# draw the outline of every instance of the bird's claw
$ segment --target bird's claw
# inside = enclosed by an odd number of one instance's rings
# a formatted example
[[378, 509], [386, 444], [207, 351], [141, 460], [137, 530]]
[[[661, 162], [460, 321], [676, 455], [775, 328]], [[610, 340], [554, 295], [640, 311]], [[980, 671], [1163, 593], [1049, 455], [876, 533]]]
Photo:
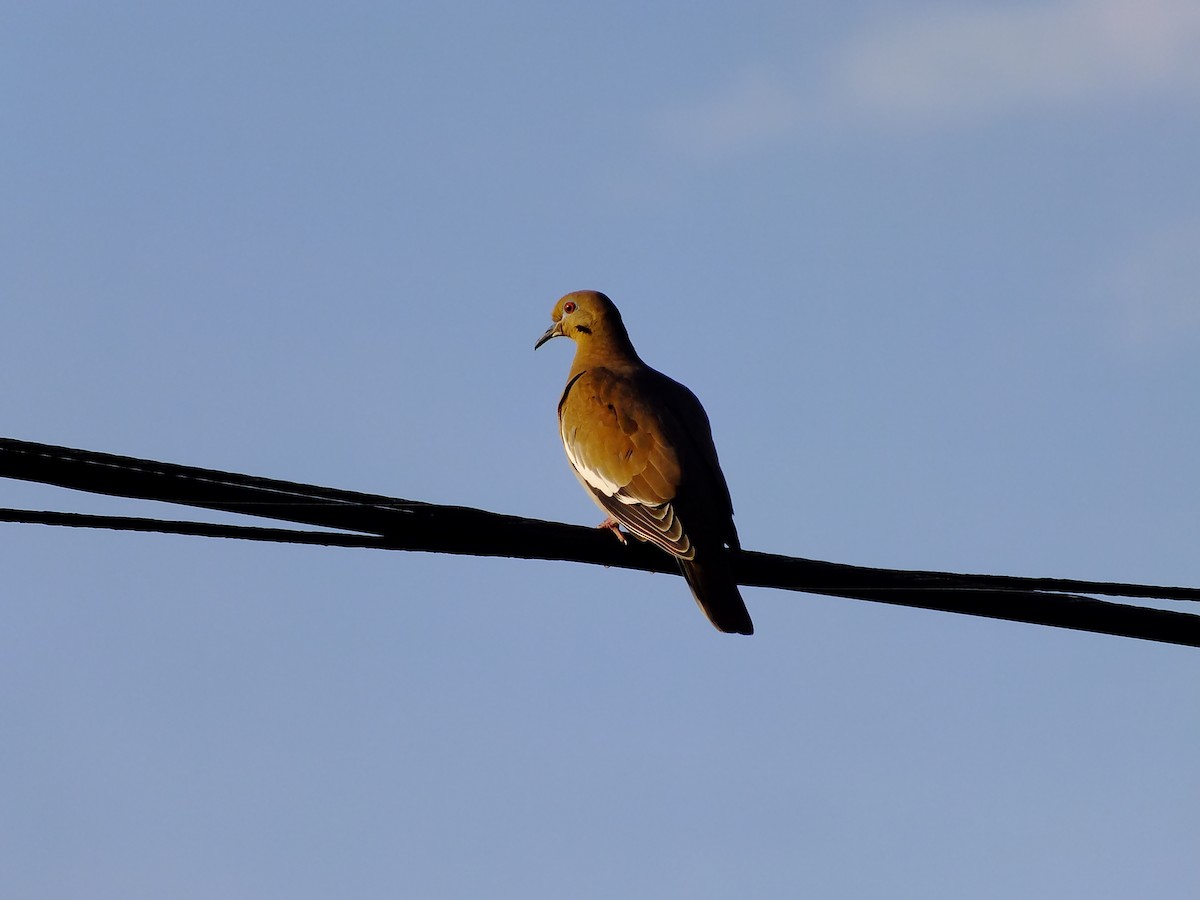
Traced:
[[619, 522], [611, 516], [597, 526], [600, 529], [610, 530], [623, 545], [627, 545], [627, 537], [621, 532]]

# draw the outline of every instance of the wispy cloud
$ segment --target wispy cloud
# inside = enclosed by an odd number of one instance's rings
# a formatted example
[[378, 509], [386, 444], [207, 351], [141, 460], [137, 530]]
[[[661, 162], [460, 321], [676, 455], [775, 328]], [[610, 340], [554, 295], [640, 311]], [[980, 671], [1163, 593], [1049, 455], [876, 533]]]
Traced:
[[735, 153], [751, 149], [787, 135], [805, 114], [804, 104], [793, 88], [764, 67], [746, 70], [710, 98], [700, 103], [673, 111], [664, 118], [661, 124], [664, 137], [671, 143], [688, 145], [701, 156]]
[[976, 117], [1017, 109], [1084, 103], [1160, 90], [1200, 89], [1200, 5], [1192, 0], [1070, 0], [1066, 2], [1002, 8], [955, 9], [927, 19], [903, 22], [860, 36], [844, 47], [831, 72], [837, 93], [860, 114], [907, 118]]
[[1200, 96], [1200, 3], [1195, 0], [1060, 0], [1035, 4], [941, 8], [876, 22], [832, 49], [819, 73], [804, 80], [788, 78], [785, 65], [767, 65], [742, 73], [709, 98], [668, 115], [663, 129], [703, 155], [724, 155], [774, 143], [805, 126], [851, 123], [908, 127], [973, 121], [1031, 110], [1060, 109], [1171, 92]]

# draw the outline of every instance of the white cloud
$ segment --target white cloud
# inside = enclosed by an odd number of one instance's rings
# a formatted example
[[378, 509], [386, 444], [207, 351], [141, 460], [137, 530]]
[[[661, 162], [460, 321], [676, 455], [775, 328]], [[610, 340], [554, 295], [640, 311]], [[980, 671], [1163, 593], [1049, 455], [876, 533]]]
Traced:
[[1160, 93], [1181, 93], [1200, 97], [1200, 0], [1058, 0], [1054, 2], [945, 7], [878, 22], [832, 49], [822, 70], [805, 82], [787, 77], [784, 68], [764, 66], [744, 72], [712, 97], [666, 116], [661, 128], [668, 142], [700, 156], [722, 156], [774, 143], [807, 127], [819, 128], [849, 123], [913, 126], [969, 121], [1031, 110], [1063, 109]]
[[1192, 0], [1071, 0], [1063, 2], [1001, 7], [955, 8], [936, 16], [901, 23], [861, 35], [842, 48], [831, 72], [835, 92], [860, 115], [920, 120], [988, 116], [998, 112], [1079, 104], [1166, 90], [1200, 91], [1200, 4]]
[[675, 148], [682, 148], [689, 154], [702, 159], [736, 154], [774, 141], [789, 134], [804, 114], [803, 105], [794, 89], [761, 67], [744, 72], [711, 98], [691, 107], [678, 109], [665, 116], [659, 127], [664, 141]]

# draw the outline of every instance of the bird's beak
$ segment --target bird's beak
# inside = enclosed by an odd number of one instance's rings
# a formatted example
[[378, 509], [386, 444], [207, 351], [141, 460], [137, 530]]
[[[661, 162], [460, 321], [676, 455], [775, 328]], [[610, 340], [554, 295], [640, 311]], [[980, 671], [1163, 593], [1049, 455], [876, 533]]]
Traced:
[[563, 336], [562, 324], [561, 320], [553, 325], [539, 338], [535, 344], [535, 350], [554, 337]]

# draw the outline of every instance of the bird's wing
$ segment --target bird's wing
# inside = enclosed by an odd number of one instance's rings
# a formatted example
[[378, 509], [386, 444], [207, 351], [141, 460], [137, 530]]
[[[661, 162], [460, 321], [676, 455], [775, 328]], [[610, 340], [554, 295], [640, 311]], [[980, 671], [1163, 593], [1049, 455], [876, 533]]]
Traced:
[[698, 529], [702, 527], [706, 534], [704, 544], [715, 540], [737, 550], [740, 544], [734, 523], [731, 495], [719, 461], [708, 417], [698, 398], [685, 386], [654, 370], [646, 368], [643, 378], [651, 386], [647, 389], [659, 399], [665, 420], [666, 431], [673, 436], [682, 471], [681, 490], [675, 505], [680, 508], [694, 540]]
[[672, 505], [682, 481], [678, 427], [650, 384], [605, 368], [592, 368], [574, 377], [568, 384], [559, 405], [560, 430], [570, 464], [604, 509], [636, 536], [649, 541], [679, 558], [692, 559], [695, 550]]

